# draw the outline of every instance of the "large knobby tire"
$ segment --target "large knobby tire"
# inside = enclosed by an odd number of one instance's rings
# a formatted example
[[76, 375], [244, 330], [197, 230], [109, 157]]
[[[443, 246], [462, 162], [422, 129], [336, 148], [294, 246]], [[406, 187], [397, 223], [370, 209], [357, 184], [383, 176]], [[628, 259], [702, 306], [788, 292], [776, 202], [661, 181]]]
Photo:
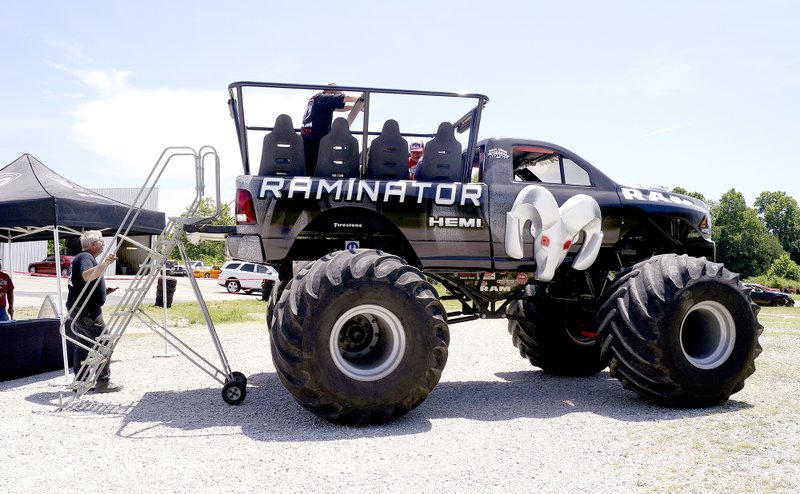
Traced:
[[524, 321], [509, 319], [508, 326], [514, 346], [518, 348], [522, 357], [526, 358], [535, 366], [550, 374], [565, 376], [582, 376], [593, 375], [605, 368], [607, 364], [601, 359], [599, 343], [596, 334], [594, 314], [584, 313], [585, 309], [577, 304], [562, 302], [546, 296], [540, 296], [511, 301], [507, 309], [508, 315], [524, 317]]
[[[268, 300], [266, 314], [266, 321], [268, 330], [272, 327], [272, 322], [275, 312], [275, 308], [287, 284], [288, 280], [277, 280], [272, 286]], [[293, 261], [293, 277], [302, 272], [305, 273], [304, 269], [310, 267], [314, 261]]]
[[273, 362], [283, 384], [303, 407], [328, 420], [351, 425], [384, 423], [401, 416], [418, 406], [438, 383], [448, 355], [449, 332], [445, 312], [435, 291], [419, 270], [406, 264], [401, 258], [371, 250], [347, 250], [333, 253], [317, 261], [288, 282], [276, 305], [270, 333]]
[[637, 264], [621, 274], [612, 285], [598, 314], [599, 332], [603, 358], [609, 359], [610, 374], [628, 388], [647, 398], [669, 406], [700, 407], [718, 405], [743, 388], [744, 382], [755, 370], [754, 359], [762, 352], [757, 338], [764, 331], [757, 319], [759, 307], [751, 301], [737, 274], [732, 273], [719, 264], [700, 258], [670, 254], [655, 257]]

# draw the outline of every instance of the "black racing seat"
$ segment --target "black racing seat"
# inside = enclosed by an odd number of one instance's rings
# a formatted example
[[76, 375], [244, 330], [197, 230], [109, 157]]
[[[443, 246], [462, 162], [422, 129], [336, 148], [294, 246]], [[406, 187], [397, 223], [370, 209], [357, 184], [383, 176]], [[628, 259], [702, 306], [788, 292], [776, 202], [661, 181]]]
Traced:
[[408, 165], [409, 147], [407, 142], [400, 133], [399, 126], [395, 120], [391, 119], [384, 123], [381, 133], [370, 145], [367, 166], [364, 178], [371, 179], [401, 180], [409, 178]]
[[319, 153], [314, 176], [319, 177], [352, 178], [360, 178], [358, 142], [356, 138], [351, 135], [348, 122], [345, 118], [340, 117], [334, 120], [329, 133], [320, 140]]
[[426, 144], [422, 159], [418, 165], [415, 174], [415, 179], [419, 181], [442, 182], [457, 182], [463, 180], [462, 151], [462, 145], [454, 138], [454, 126], [448, 122], [442, 122], [439, 126], [436, 134], [433, 139]]
[[305, 163], [302, 137], [295, 132], [291, 118], [287, 114], [282, 114], [277, 117], [273, 130], [264, 137], [263, 141], [261, 161], [258, 176], [274, 175], [287, 176], [305, 176]]

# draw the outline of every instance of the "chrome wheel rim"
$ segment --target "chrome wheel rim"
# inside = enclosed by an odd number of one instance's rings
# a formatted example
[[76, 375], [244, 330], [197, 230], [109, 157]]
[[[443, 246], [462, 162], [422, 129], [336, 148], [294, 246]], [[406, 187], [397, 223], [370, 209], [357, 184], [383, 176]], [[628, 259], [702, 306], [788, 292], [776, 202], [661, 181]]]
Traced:
[[736, 327], [731, 313], [724, 305], [715, 301], [704, 301], [696, 304], [689, 309], [681, 322], [680, 335], [680, 343], [683, 354], [689, 363], [697, 368], [705, 370], [716, 369], [725, 363], [732, 353], [736, 340]]
[[333, 325], [329, 341], [329, 350], [335, 365], [343, 374], [357, 381], [377, 381], [389, 375], [398, 367], [404, 356], [406, 347], [406, 337], [402, 323], [396, 315], [382, 306], [366, 304], [351, 308], [340, 316]]

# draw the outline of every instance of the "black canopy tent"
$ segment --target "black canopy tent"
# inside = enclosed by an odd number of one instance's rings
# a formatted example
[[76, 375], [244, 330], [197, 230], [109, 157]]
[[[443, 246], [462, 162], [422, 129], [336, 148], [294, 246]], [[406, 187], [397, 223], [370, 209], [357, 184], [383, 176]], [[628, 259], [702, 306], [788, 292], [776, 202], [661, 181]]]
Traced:
[[[24, 154], [0, 170], [0, 239], [8, 241], [26, 241], [48, 239], [52, 238], [54, 228], [62, 229], [62, 236], [74, 236], [85, 230], [116, 230], [124, 220], [129, 210], [129, 206], [91, 191], [62, 177], [29, 154]], [[165, 214], [156, 211], [142, 210], [136, 219], [129, 233], [133, 235], [160, 234], [165, 225]]]
[[[130, 226], [125, 235], [159, 235], [165, 227], [165, 213], [142, 209], [138, 214], [129, 216], [130, 206], [91, 191], [62, 177], [27, 153], [0, 170], [0, 241], [13, 242], [53, 239], [57, 250], [60, 237], [75, 237], [87, 230], [109, 231], [111, 235], [117, 234], [123, 222]], [[64, 335], [63, 297], [60, 278], [56, 276], [61, 334]], [[66, 343], [62, 337], [65, 371], [67, 375]], [[56, 259], [60, 264], [60, 257], [56, 255]], [[57, 274], [61, 270], [58, 265]]]

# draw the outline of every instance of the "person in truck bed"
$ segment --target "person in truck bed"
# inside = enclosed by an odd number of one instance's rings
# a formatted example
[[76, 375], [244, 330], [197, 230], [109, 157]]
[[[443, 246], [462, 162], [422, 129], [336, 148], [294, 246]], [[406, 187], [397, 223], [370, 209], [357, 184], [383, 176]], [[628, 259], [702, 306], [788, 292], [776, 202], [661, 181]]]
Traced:
[[[354, 106], [346, 103], [354, 103], [359, 97], [346, 95], [337, 89], [328, 89], [314, 95], [310, 98], [302, 121], [301, 134], [303, 138], [306, 169], [306, 175], [313, 176], [316, 167], [320, 140], [330, 131], [334, 112], [350, 111]], [[328, 86], [337, 86], [332, 83]]]
[[409, 179], [413, 180], [415, 177], [415, 171], [422, 159], [423, 154], [424, 150], [424, 143], [420, 140], [416, 140], [410, 143], [408, 163]]

